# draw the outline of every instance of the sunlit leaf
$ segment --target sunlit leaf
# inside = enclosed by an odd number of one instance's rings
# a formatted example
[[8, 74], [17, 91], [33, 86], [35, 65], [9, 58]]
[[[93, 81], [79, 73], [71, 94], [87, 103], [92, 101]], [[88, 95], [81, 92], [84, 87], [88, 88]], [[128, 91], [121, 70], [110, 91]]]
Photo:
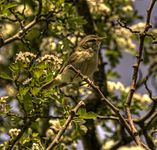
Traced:
[[88, 133], [87, 132], [88, 130], [86, 126], [85, 125], [81, 125], [80, 128], [82, 134]]
[[86, 119], [95, 119], [97, 116], [97, 114], [93, 112], [86, 112], [86, 110], [84, 109], [80, 109], [78, 113], [79, 114], [79, 118]]
[[57, 0], [56, 2], [56, 6], [59, 6], [64, 3], [64, 0]]
[[31, 93], [34, 95], [37, 95], [41, 89], [41, 87], [35, 87], [31, 89]]
[[29, 91], [29, 87], [21, 87], [21, 85], [19, 89], [20, 95], [27, 95], [25, 94]]
[[35, 78], [39, 79], [42, 75], [43, 74], [43, 70], [39, 69], [35, 69], [34, 71], [33, 69], [33, 73], [35, 77]]
[[0, 78], [7, 79], [8, 80], [12, 80], [12, 79], [8, 74], [4, 72], [0, 72]]
[[12, 8], [17, 6], [17, 3], [11, 2], [13, 3], [9, 3], [5, 5], [4, 5], [2, 13], [7, 13], [8, 9]]

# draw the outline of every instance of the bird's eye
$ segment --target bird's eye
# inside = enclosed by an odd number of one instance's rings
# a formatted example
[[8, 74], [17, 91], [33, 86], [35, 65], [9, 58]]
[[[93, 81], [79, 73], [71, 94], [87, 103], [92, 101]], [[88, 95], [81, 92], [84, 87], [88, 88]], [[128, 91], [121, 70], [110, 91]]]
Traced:
[[89, 48], [89, 44], [87, 43], [86, 43], [81, 46], [85, 49], [88, 49]]
[[94, 46], [92, 45], [96, 43], [93, 43], [96, 41], [90, 41], [89, 43], [88, 41], [88, 46], [90, 47]]
[[96, 41], [92, 40], [94, 41], [93, 43], [91, 40], [87, 42], [82, 45], [83, 48], [85, 49], [92, 48], [94, 43]]

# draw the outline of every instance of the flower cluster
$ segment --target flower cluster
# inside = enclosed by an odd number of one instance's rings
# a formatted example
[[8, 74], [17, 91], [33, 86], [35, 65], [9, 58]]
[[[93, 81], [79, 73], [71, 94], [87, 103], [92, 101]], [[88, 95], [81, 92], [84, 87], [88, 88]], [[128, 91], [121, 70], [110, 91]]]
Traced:
[[[130, 87], [126, 87], [120, 82], [119, 82], [115, 83], [117, 82], [107, 81], [108, 86], [108, 90], [111, 92], [115, 92], [113, 91], [118, 90], [125, 93], [128, 93], [130, 89]], [[142, 101], [144, 103], [150, 103], [151, 101], [150, 97], [146, 94], [143, 94], [143, 95], [139, 93], [134, 93], [134, 94], [133, 98], [138, 101]]]
[[133, 11], [133, 9], [131, 5], [127, 5], [125, 6], [121, 9], [125, 12]]
[[47, 137], [51, 137], [57, 132], [58, 132], [61, 127], [60, 121], [58, 119], [56, 120], [50, 120], [49, 122], [50, 126], [48, 130], [47, 128], [46, 135]]
[[131, 26], [129, 27], [134, 31], [143, 31], [145, 27], [145, 23], [144, 22], [140, 22]]
[[40, 147], [38, 143], [33, 143], [32, 146], [32, 150], [40, 150]]
[[45, 37], [47, 38], [43, 38], [41, 43], [40, 46], [40, 50], [45, 50], [43, 52], [47, 51], [45, 52], [51, 52], [55, 50], [57, 45], [54, 39], [55, 38], [49, 37]]
[[39, 63], [43, 62], [50, 63], [53, 65], [54, 70], [56, 70], [60, 69], [61, 65], [62, 65], [63, 61], [62, 59], [57, 57], [58, 56], [52, 55], [47, 54], [37, 59], [36, 61]]
[[8, 98], [8, 96], [2, 96], [4, 97], [0, 97], [0, 114], [2, 112], [3, 113], [7, 112], [6, 111], [7, 102], [6, 101]]
[[13, 33], [15, 29], [15, 25], [8, 23], [7, 23], [3, 25], [2, 28], [2, 33], [1, 33], [3, 37], [4, 38], [5, 38], [9, 35]]
[[92, 0], [88, 0], [88, 2], [90, 6], [90, 10], [92, 13], [95, 12], [102, 12], [107, 13], [107, 14], [111, 12], [111, 10], [108, 6], [104, 4], [103, 0], [96, 0], [98, 1]]
[[32, 58], [35, 58], [36, 56], [36, 55], [30, 52], [22, 52], [20, 51], [17, 55], [16, 53], [16, 57], [15, 62], [21, 61], [20, 62], [26, 63], [26, 64], [31, 62]]
[[[117, 149], [118, 150], [144, 150], [144, 148], [140, 146], [123, 146]], [[113, 140], [109, 140], [103, 145], [103, 149], [108, 150], [112, 148], [113, 145], [114, 147], [115, 141]]]
[[18, 12], [23, 13], [25, 14], [23, 15], [30, 16], [34, 13], [33, 12], [30, 6], [28, 5], [18, 5], [18, 7], [16, 8]]
[[115, 39], [117, 43], [120, 48], [125, 50], [126, 52], [133, 53], [133, 49], [135, 53], [136, 45], [133, 43], [132, 38], [132, 34], [128, 29], [122, 28], [117, 28], [116, 30], [115, 28], [115, 33], [117, 37], [116, 39]]
[[50, 129], [47, 129], [46, 133], [46, 137], [51, 138], [54, 134], [53, 130], [49, 128]]
[[58, 119], [56, 120], [50, 120], [49, 123], [51, 126], [49, 127], [55, 131], [58, 131], [61, 127], [60, 121]]
[[9, 130], [9, 134], [12, 138], [18, 136], [18, 134], [22, 131], [20, 129], [14, 128]]
[[143, 147], [139, 146], [133, 146], [127, 147], [129, 146], [125, 146], [121, 147], [117, 150], [136, 150], [134, 149], [139, 150], [145, 150]]

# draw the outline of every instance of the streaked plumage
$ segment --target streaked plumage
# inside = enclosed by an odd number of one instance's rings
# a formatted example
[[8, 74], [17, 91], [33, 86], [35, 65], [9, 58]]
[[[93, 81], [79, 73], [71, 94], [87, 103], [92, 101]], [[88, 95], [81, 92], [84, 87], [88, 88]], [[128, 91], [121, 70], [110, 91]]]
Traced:
[[98, 54], [101, 42], [101, 41], [103, 38], [104, 37], [99, 37], [95, 35], [88, 35], [79, 42], [75, 50], [69, 58], [69, 60], [66, 64], [61, 70], [59, 74], [51, 83], [47, 84], [48, 88], [50, 84], [56, 85], [60, 85], [65, 83], [67, 84], [72, 82], [76, 83], [81, 81], [81, 78], [72, 70], [68, 68], [69, 63], [70, 64], [73, 65], [76, 69], [80, 70], [80, 72], [84, 75], [89, 76], [87, 77], [92, 78], [93, 73], [96, 71], [98, 63]]

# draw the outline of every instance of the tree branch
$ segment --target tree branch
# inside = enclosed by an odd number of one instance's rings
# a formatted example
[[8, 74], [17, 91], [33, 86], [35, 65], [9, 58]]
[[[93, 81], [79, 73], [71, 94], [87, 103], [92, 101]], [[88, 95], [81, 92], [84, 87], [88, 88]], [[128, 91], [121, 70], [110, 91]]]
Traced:
[[[37, 14], [33, 20], [28, 24], [25, 26], [22, 25], [20, 20], [17, 21], [20, 23], [20, 24], [22, 28], [21, 29], [21, 30], [16, 33], [16, 34], [9, 38], [5, 40], [2, 41], [4, 42], [0, 42], [0, 48], [3, 46], [8, 44], [12, 42], [17, 40], [21, 40], [27, 33], [29, 30], [30, 29], [36, 24], [37, 24], [40, 18], [40, 16], [42, 8], [42, 0], [38, 0], [39, 4], [39, 6]], [[10, 10], [13, 15], [14, 13], [14, 15], [16, 18], [17, 20], [17, 17], [15, 13], [16, 12], [14, 12], [11, 10]]]
[[144, 46], [144, 42], [146, 35], [145, 33], [152, 27], [150, 24], [150, 19], [153, 7], [154, 7], [156, 0], [152, 0], [152, 1], [148, 10], [147, 11], [146, 23], [143, 33], [142, 31], [139, 35], [140, 40], [139, 49], [138, 53], [136, 57], [137, 57], [137, 61], [136, 62], [133, 66], [133, 72], [130, 91], [129, 92], [125, 103], [125, 107], [128, 119], [129, 124], [131, 129], [131, 131], [134, 137], [135, 141], [137, 145], [141, 145], [142, 144], [141, 140], [139, 136], [139, 134], [133, 122], [133, 121], [130, 109], [133, 96], [136, 89], [138, 73], [140, 64], [142, 60], [142, 55]]
[[127, 128], [128, 132], [130, 132], [130, 128], [129, 128], [128, 124], [120, 113], [118, 108], [111, 103], [103, 94], [100, 90], [99, 87], [94, 84], [90, 79], [85, 76], [78, 70], [71, 65], [69, 65], [69, 69], [70, 68], [75, 72], [84, 80], [97, 92], [98, 92], [101, 97], [101, 101], [108, 105], [115, 114], [115, 115], [119, 117], [122, 124]]
[[80, 107], [84, 106], [86, 104], [82, 101], [80, 101], [71, 111], [70, 115], [69, 116], [62, 127], [57, 134], [53, 140], [47, 148], [46, 150], [50, 150], [56, 146], [59, 142], [60, 139], [64, 133], [66, 129], [67, 129], [73, 118], [76, 114]]
[[[123, 127], [125, 127], [128, 132], [133, 138], [136, 142], [136, 139], [134, 135], [129, 126], [129, 125], [125, 119], [121, 114], [119, 109], [108, 100], [101, 91], [98, 86], [95, 85], [89, 78], [85, 76], [78, 70], [73, 66], [71, 65], [69, 65], [69, 68], [73, 70], [73, 71], [77, 73], [77, 75], [78, 75], [85, 81], [90, 85], [88, 86], [91, 86], [97, 93], [98, 91], [98, 93], [101, 97], [101, 101], [111, 109], [119, 119], [119, 121]], [[146, 150], [150, 150], [146, 145], [141, 142], [141, 144]]]
[[8, 143], [8, 148], [5, 149], [8, 150], [12, 150], [17, 141], [20, 139], [25, 132], [30, 126], [32, 122], [30, 121], [32, 120], [30, 120], [26, 121], [26, 122], [21, 130], [22, 131], [18, 134], [19, 135], [15, 137], [17, 138], [15, 138]]
[[147, 114], [137, 121], [137, 123], [142, 124], [148, 119], [152, 116], [156, 109], [157, 103], [157, 98], [152, 96], [152, 92], [149, 88], [147, 84], [148, 77], [147, 76], [144, 82], [145, 87], [148, 92], [149, 96], [152, 101], [153, 102], [151, 107], [147, 113]]

